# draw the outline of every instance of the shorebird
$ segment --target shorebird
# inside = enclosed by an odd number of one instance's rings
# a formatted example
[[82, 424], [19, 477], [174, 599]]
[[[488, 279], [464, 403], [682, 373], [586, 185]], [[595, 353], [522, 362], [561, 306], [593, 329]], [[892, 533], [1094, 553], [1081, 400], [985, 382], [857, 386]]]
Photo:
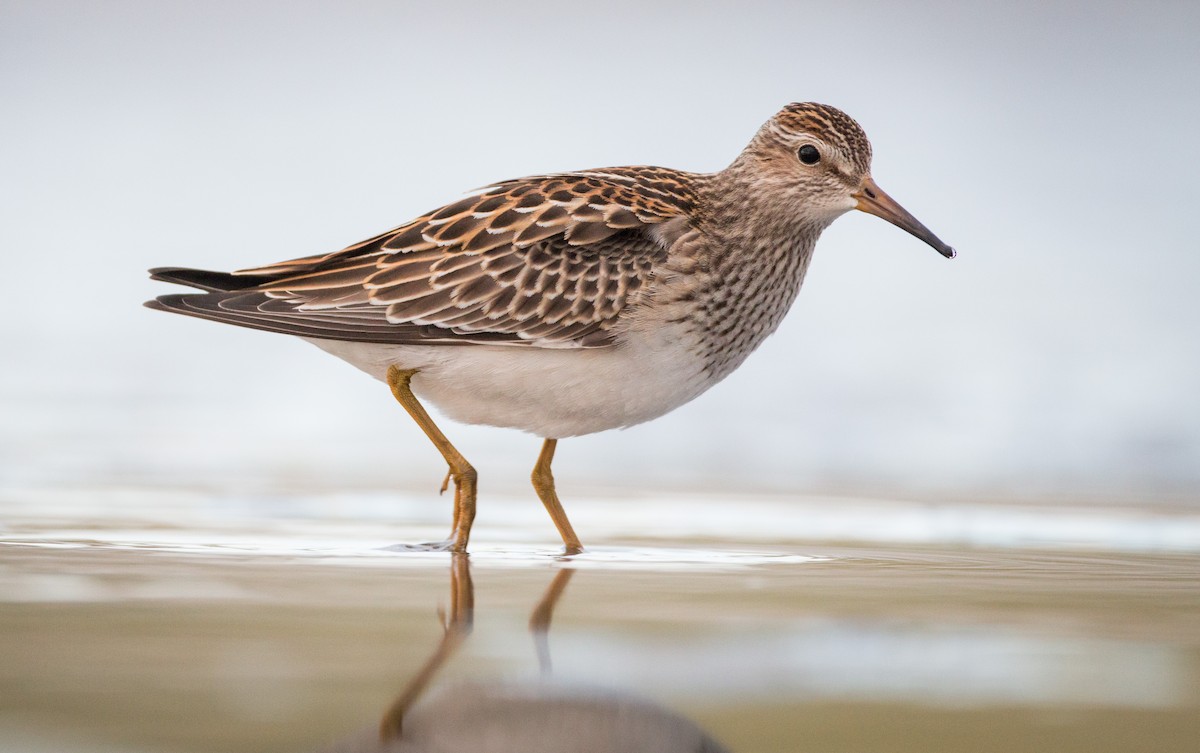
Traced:
[[525, 430], [545, 439], [532, 473], [533, 486], [557, 527], [569, 555], [583, 550], [556, 493], [551, 467], [558, 439], [635, 425], [663, 415], [696, 397], [728, 375], [778, 327], [801, 287], [818, 235], [838, 217], [854, 208], [880, 217], [913, 234], [949, 259], [955, 252], [877, 186], [870, 173], [872, 148], [860, 124], [833, 106], [794, 102], [767, 121], [731, 165], [718, 172], [703, 174], [649, 166], [612, 167], [505, 180], [343, 250], [228, 273], [173, 267], [151, 269], [152, 278], [199, 288], [203, 293], [165, 295], [145, 304], [152, 308], [301, 337], [387, 383], [394, 396], [442, 454], [455, 488], [451, 536], [427, 548], [466, 552], [476, 506], [477, 472], [434, 423], [421, 399], [456, 421]]

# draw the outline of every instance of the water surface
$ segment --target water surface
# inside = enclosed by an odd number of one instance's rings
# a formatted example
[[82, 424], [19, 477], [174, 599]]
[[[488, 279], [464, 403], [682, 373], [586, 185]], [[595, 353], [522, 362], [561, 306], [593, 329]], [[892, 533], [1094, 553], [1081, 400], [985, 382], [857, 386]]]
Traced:
[[446, 503], [391, 494], [245, 495], [169, 489], [43, 490], [7, 492], [0, 538], [0, 739], [20, 751], [283, 751], [380, 749], [379, 724], [404, 719], [391, 750], [469, 750], [478, 727], [533, 752], [524, 734], [560, 750], [587, 750], [623, 730], [656, 751], [706, 736], [733, 751], [1128, 750], [1193, 751], [1200, 731], [1200, 517], [1186, 509], [945, 503], [919, 504], [882, 500], [668, 495], [644, 499], [579, 498], [568, 506], [589, 551], [572, 559], [558, 556], [549, 522], [533, 500], [490, 498], [482, 503], [471, 557], [456, 565], [447, 554], [390, 551], [388, 544], [440, 538]]

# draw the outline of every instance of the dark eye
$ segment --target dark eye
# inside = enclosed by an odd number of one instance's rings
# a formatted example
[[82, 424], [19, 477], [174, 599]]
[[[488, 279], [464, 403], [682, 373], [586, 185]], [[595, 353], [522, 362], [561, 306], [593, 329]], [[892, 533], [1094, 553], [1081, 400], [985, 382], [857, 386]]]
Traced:
[[797, 153], [800, 161], [806, 165], [816, 165], [820, 159], [820, 155], [818, 149], [809, 143], [799, 148]]

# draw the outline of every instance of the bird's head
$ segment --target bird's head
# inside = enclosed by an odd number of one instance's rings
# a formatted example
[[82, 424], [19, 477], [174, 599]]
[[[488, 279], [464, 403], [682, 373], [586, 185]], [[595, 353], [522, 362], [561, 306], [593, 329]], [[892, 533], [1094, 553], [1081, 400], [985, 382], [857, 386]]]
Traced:
[[870, 173], [872, 150], [866, 135], [857, 122], [836, 108], [816, 103], [794, 103], [785, 107], [762, 127], [737, 163], [753, 171], [756, 180], [770, 183], [772, 192], [788, 196], [794, 208], [823, 226], [845, 212], [856, 209], [881, 217], [925, 242], [949, 259], [956, 253], [876, 185]]

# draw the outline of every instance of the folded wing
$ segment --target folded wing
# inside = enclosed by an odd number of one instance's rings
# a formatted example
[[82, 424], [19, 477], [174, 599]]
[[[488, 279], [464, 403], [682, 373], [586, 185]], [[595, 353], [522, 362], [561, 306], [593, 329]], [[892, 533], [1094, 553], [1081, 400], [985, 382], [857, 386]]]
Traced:
[[334, 253], [225, 274], [176, 269], [151, 270], [158, 278], [204, 288], [209, 293], [162, 296], [150, 306], [239, 325], [310, 337], [398, 344], [471, 343], [527, 344], [545, 347], [597, 347], [611, 343], [619, 314], [644, 294], [653, 269], [668, 253], [649, 230], [659, 223], [686, 217], [696, 203], [688, 174], [657, 168], [633, 167], [534, 177], [500, 183], [376, 237]]

